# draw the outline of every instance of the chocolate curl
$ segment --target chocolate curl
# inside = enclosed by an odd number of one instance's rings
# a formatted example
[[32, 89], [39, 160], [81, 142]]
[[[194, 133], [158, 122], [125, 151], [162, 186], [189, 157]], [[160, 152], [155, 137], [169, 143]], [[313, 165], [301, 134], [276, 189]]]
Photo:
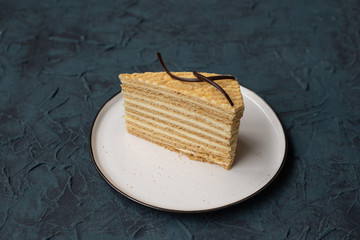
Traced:
[[[173, 75], [167, 68], [165, 64], [161, 55], [161, 53], [157, 52], [157, 55], [158, 59], [162, 66], [164, 70], [169, 76], [173, 78], [181, 81], [196, 82], [200, 82], [202, 81], [197, 78], [184, 78]], [[207, 77], [208, 79], [213, 80], [231, 79], [235, 80], [236, 79], [234, 76], [228, 75], [219, 75], [215, 76]]]
[[235, 80], [236, 79], [234, 76], [228, 75], [219, 75], [208, 77], [203, 76], [205, 75], [200, 74], [195, 71], [193, 73], [196, 78], [185, 78], [176, 76], [171, 73], [167, 68], [165, 64], [161, 55], [161, 53], [157, 52], [157, 55], [158, 59], [164, 70], [171, 78], [182, 81], [193, 82], [200, 82], [204, 81], [212, 85], [220, 91], [227, 99], [231, 105], [232, 106], [234, 106], [233, 102], [229, 96], [218, 84], [213, 81], [217, 80], [226, 79], [231, 79]]
[[157, 54], [158, 59], [162, 66], [164, 70], [170, 77], [181, 81], [194, 82], [199, 82], [202, 81], [196, 78], [184, 78], [173, 75], [167, 68], [164, 62], [160, 53], [158, 51]]
[[227, 93], [216, 83], [208, 78], [200, 74], [195, 71], [193, 71], [194, 76], [195, 76], [200, 80], [205, 81], [212, 85], [220, 91], [227, 99], [231, 105], [231, 106], [235, 106], [234, 105], [231, 99]]

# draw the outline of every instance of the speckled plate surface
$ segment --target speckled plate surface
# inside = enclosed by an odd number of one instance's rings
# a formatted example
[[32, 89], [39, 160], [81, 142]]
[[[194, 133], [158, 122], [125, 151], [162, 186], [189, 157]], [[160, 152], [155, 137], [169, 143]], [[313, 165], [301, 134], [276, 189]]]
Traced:
[[168, 211], [183, 212], [199, 212], [220, 209], [244, 201], [262, 190], [276, 177], [284, 162], [286, 153], [286, 141], [283, 129], [279, 120], [274, 112], [264, 100], [253, 92], [245, 88], [240, 87], [244, 97], [245, 111], [240, 123], [239, 140], [235, 162], [233, 168], [228, 171], [219, 166], [190, 160], [185, 156], [170, 151], [127, 133], [125, 128], [123, 98], [121, 92], [114, 96], [101, 108], [94, 121], [90, 139], [91, 152], [96, 168], [109, 185], [125, 196], [141, 204], [154, 208]]

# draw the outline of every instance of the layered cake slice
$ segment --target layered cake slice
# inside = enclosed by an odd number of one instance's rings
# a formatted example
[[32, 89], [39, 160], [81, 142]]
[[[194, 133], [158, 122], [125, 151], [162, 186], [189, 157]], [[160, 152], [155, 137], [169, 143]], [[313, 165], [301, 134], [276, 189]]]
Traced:
[[121, 82], [125, 105], [125, 116], [127, 131], [132, 134], [173, 151], [185, 154], [189, 159], [221, 165], [226, 169], [231, 169], [234, 160], [238, 138], [240, 119], [243, 114], [244, 106], [239, 84], [234, 77], [207, 73], [187, 72], [176, 72], [170, 73], [164, 65], [160, 55], [158, 55], [165, 70], [164, 72], [151, 72], [127, 74], [119, 74]]

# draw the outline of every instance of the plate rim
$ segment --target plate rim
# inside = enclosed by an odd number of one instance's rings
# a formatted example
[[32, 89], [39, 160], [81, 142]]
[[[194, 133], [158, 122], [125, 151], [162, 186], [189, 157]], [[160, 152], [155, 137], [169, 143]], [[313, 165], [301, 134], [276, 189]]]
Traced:
[[216, 211], [236, 205], [249, 199], [253, 197], [263, 191], [270, 186], [272, 182], [276, 179], [284, 167], [287, 156], [288, 150], [288, 142], [287, 137], [282, 124], [277, 114], [267, 102], [255, 92], [241, 85], [240, 87], [245, 89], [253, 94], [257, 97], [261, 99], [264, 103], [274, 115], [279, 122], [284, 138], [285, 147], [282, 161], [280, 166], [272, 178], [262, 187], [253, 193], [244, 198], [234, 202], [217, 207], [207, 209], [195, 210], [180, 210], [168, 208], [159, 207], [139, 200], [127, 194], [123, 191], [115, 186], [105, 175], [101, 170], [97, 163], [95, 159], [94, 152], [92, 145], [93, 144], [92, 139], [95, 124], [100, 114], [105, 107], [109, 103], [116, 97], [122, 93], [122, 90], [118, 91], [105, 102], [99, 109], [94, 117], [90, 131], [89, 141], [89, 145], [91, 157], [93, 164], [100, 175], [112, 188], [114, 190], [118, 193], [131, 200], [141, 205], [154, 209], [166, 212], [179, 213], [200, 213]]

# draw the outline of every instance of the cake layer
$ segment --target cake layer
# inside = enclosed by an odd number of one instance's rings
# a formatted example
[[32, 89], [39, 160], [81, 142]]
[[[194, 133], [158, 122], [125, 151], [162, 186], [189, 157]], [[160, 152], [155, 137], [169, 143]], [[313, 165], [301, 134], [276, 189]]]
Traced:
[[168, 125], [173, 128], [175, 129], [179, 129], [182, 131], [192, 134], [197, 134], [201, 137], [206, 137], [213, 141], [220, 143], [228, 144], [228, 142], [227, 138], [221, 137], [217, 135], [208, 132], [208, 131], [194, 127], [183, 122], [178, 119], [169, 119], [161, 115], [157, 115], [151, 114], [151, 115], [138, 109], [130, 108], [132, 107], [127, 107], [127, 113], [136, 118], [140, 118], [140, 119], [144, 118], [147, 119], [156, 124], [157, 123]]
[[142, 92], [139, 90], [135, 90], [132, 88], [128, 89], [127, 87], [126, 92], [127, 96], [131, 98], [143, 99], [160, 106], [170, 108], [184, 113], [184, 106], [188, 107], [185, 112], [186, 114], [191, 109], [190, 113], [194, 116], [207, 116], [211, 117], [211, 119], [217, 123], [226, 125], [232, 123], [232, 119], [225, 117], [221, 114], [215, 113], [211, 107], [203, 108], [199, 108], [195, 106], [189, 104], [189, 102], [183, 99], [178, 98], [174, 97], [169, 97], [161, 95], [149, 94]]
[[215, 138], [221, 138], [219, 139], [230, 138], [238, 133], [233, 128], [233, 132], [232, 136], [231, 133], [227, 132], [220, 131], [215, 128], [209, 126], [205, 123], [191, 119], [185, 117], [180, 115], [180, 117], [173, 116], [171, 111], [161, 112], [161, 113], [157, 111], [139, 106], [131, 103], [127, 103], [125, 107], [127, 112], [133, 112], [138, 115], [142, 115], [150, 118], [155, 117], [160, 120], [172, 123], [181, 127], [187, 127], [190, 129], [195, 129], [200, 133], [204, 132], [210, 136], [212, 136]]
[[135, 125], [140, 128], [151, 129], [154, 134], [161, 134], [186, 143], [189, 144], [195, 144], [200, 147], [207, 148], [211, 148], [213, 152], [219, 154], [226, 153], [230, 151], [229, 146], [225, 146], [219, 143], [213, 142], [206, 138], [202, 138], [195, 135], [191, 135], [187, 133], [183, 133], [176, 129], [171, 129], [171, 127], [167, 127], [166, 125], [154, 124], [147, 121], [135, 119], [128, 115], [125, 117], [126, 121], [126, 125], [130, 124]]
[[155, 128], [160, 129], [166, 131], [170, 133], [174, 133], [180, 136], [182, 135], [186, 136], [186, 138], [190, 139], [194, 139], [198, 141], [202, 141], [208, 144], [213, 144], [217, 146], [222, 146], [226, 147], [226, 148], [230, 146], [237, 136], [235, 135], [231, 138], [220, 138], [216, 136], [210, 136], [207, 132], [203, 131], [199, 131], [199, 130], [180, 123], [174, 122], [164, 121], [156, 117], [145, 114], [139, 114], [131, 111], [127, 111], [126, 120], [135, 120], [141, 123], [141, 124], [145, 124], [155, 126]]
[[[178, 93], [174, 92], [167, 91], [160, 87], [152, 86], [146, 83], [141, 85], [135, 82], [129, 82], [125, 81], [123, 85], [128, 93], [140, 95], [150, 97], [154, 99], [159, 99], [162, 101], [176, 105], [181, 106], [180, 103], [186, 104], [192, 109], [197, 112], [201, 114], [209, 114], [217, 119], [221, 119], [221, 121], [231, 123], [231, 121], [234, 117], [234, 112], [227, 112], [222, 109], [219, 110], [214, 104], [208, 103], [205, 104], [199, 101], [195, 101], [187, 96], [184, 96]], [[242, 111], [238, 111], [238, 113], [242, 113]]]
[[[226, 156], [230, 154], [234, 151], [233, 146], [229, 147], [226, 150], [212, 147], [202, 143], [179, 136], [175, 135], [176, 134], [171, 134], [165, 131], [159, 130], [161, 131], [155, 130], [151, 126], [139, 125], [142, 123], [131, 121], [131, 120], [126, 122], [127, 126], [131, 126], [158, 136], [160, 136], [168, 141], [168, 144], [172, 143], [175, 144], [182, 144], [187, 147], [184, 148], [190, 148], [195, 151], [198, 151], [202, 152], [206, 151], [210, 151], [211, 154], [219, 156]], [[235, 140], [233, 144], [236, 142]]]
[[152, 114], [159, 115], [164, 115], [165, 117], [169, 116], [173, 118], [193, 123], [195, 123], [199, 126], [208, 129], [225, 137], [230, 137], [232, 130], [237, 130], [233, 126], [220, 123], [214, 121], [211, 117], [204, 115], [200, 115], [191, 113], [190, 111], [186, 111], [186, 109], [182, 108], [175, 109], [168, 107], [163, 106], [156, 103], [152, 103], [146, 99], [133, 98], [132, 96], [128, 97], [125, 103], [125, 106], [129, 106], [135, 108], [139, 108], [145, 111], [151, 112]]

